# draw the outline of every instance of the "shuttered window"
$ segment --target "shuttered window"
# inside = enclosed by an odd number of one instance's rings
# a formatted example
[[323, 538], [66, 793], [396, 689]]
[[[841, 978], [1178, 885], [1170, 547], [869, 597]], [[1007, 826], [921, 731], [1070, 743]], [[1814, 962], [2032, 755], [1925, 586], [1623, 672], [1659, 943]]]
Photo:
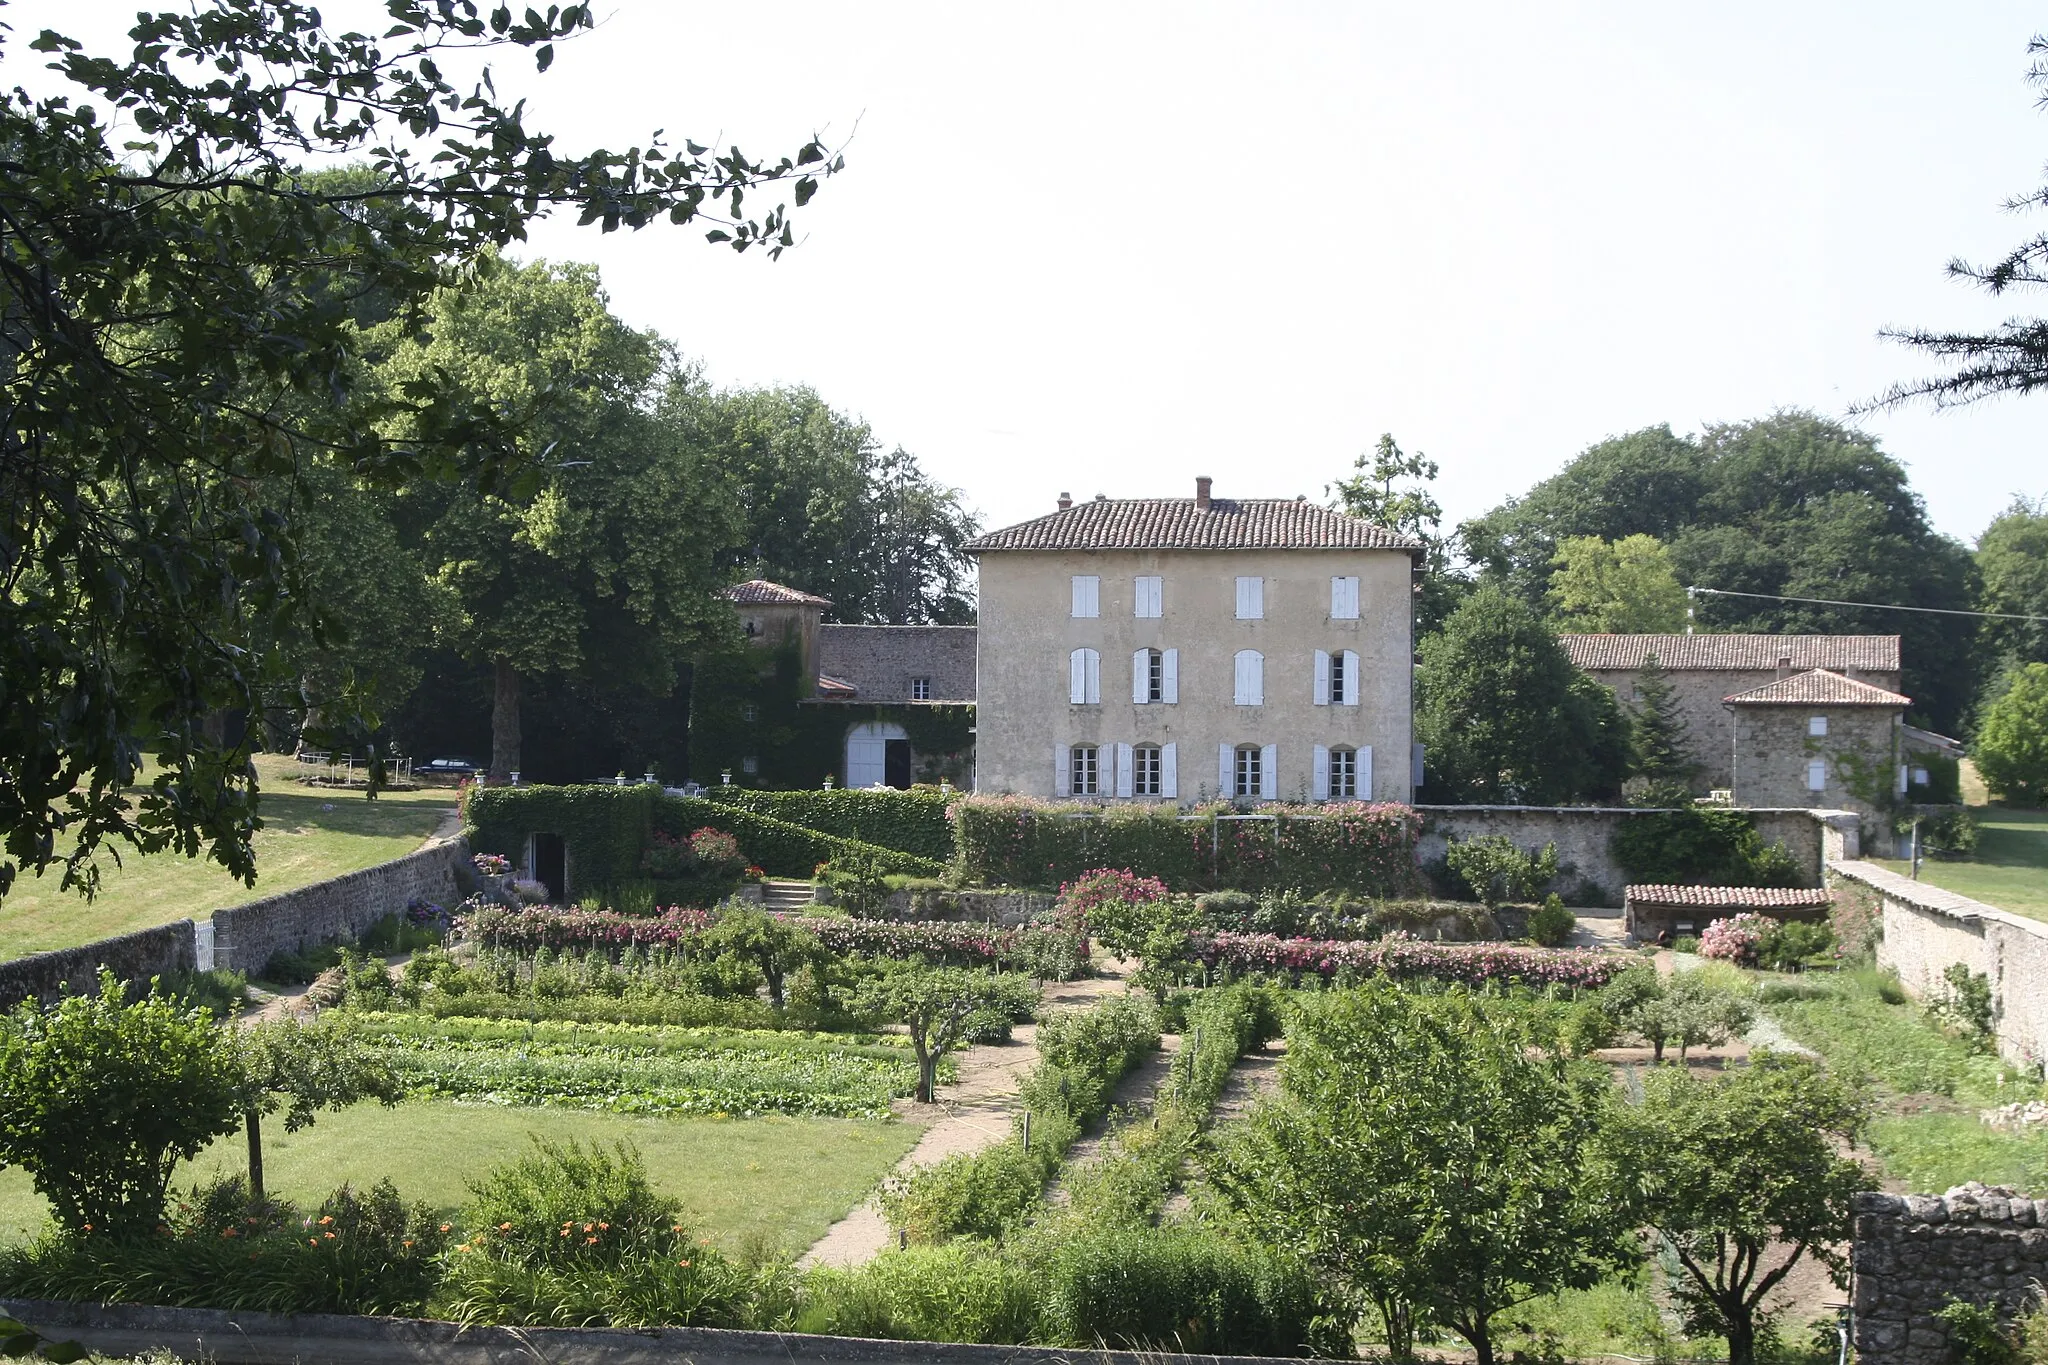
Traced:
[[1132, 779], [1130, 795], [1138, 797], [1157, 797], [1162, 795], [1161, 748], [1155, 745], [1137, 745], [1132, 750]]
[[1330, 751], [1327, 795], [1330, 799], [1341, 800], [1355, 799], [1358, 795], [1357, 776], [1357, 752], [1354, 748], [1339, 746]]
[[1134, 585], [1134, 615], [1139, 618], [1159, 618], [1163, 616], [1163, 579], [1159, 576], [1137, 576]]
[[1096, 745], [1078, 745], [1071, 748], [1071, 773], [1070, 784], [1071, 794], [1075, 796], [1090, 796], [1099, 794], [1098, 780], [1099, 772], [1099, 751]]
[[1236, 618], [1245, 620], [1263, 619], [1263, 577], [1240, 576], [1236, 578]]
[[1100, 616], [1100, 577], [1093, 575], [1077, 575], [1072, 577], [1072, 606], [1071, 615], [1075, 618], [1095, 618]]
[[1070, 656], [1070, 704], [1100, 704], [1100, 655], [1095, 649], [1082, 648], [1073, 651]]
[[1358, 592], [1359, 579], [1355, 576], [1336, 576], [1331, 579], [1331, 618], [1342, 620], [1354, 620], [1359, 618]]
[[1263, 705], [1263, 655], [1255, 650], [1244, 650], [1236, 652], [1234, 671], [1234, 700], [1237, 705]]
[[1235, 749], [1234, 756], [1231, 793], [1236, 798], [1259, 798], [1263, 789], [1263, 777], [1262, 751], [1258, 746], [1242, 745]]
[[1807, 788], [1811, 791], [1819, 792], [1825, 790], [1827, 777], [1825, 760], [1816, 759], [1809, 761], [1807, 768]]

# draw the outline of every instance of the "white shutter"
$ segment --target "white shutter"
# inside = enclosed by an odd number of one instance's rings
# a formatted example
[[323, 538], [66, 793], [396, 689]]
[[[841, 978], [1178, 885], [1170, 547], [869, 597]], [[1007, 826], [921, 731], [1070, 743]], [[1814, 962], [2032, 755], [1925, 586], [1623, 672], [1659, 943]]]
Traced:
[[1067, 797], [1070, 793], [1070, 752], [1064, 747], [1055, 746], [1053, 753], [1055, 770], [1054, 794], [1058, 797]]
[[1330, 656], [1327, 651], [1315, 650], [1314, 658], [1313, 704], [1320, 706], [1328, 705], [1331, 701]]
[[1095, 649], [1084, 649], [1082, 653], [1084, 657], [1085, 679], [1085, 702], [1092, 705], [1100, 703], [1100, 655]]
[[1134, 704], [1146, 704], [1149, 700], [1150, 649], [1141, 649], [1134, 652], [1132, 659], [1132, 700]]
[[1334, 576], [1331, 580], [1331, 615], [1333, 619], [1355, 620], [1359, 617], [1358, 600], [1358, 578], [1354, 576]]
[[1235, 751], [1230, 744], [1224, 743], [1219, 746], [1219, 772], [1218, 795], [1227, 800], [1233, 793], [1234, 763]]
[[1825, 789], [1826, 783], [1826, 765], [1824, 760], [1816, 759], [1808, 762], [1807, 775], [1807, 788], [1812, 791], [1821, 791]]
[[1133, 746], [1128, 743], [1119, 743], [1114, 746], [1116, 768], [1115, 793], [1118, 797], [1131, 798], [1134, 794]]
[[1177, 798], [1177, 763], [1176, 744], [1168, 743], [1160, 747], [1160, 793], [1162, 797]]
[[1315, 745], [1312, 751], [1312, 773], [1311, 792], [1312, 798], [1319, 801], [1328, 799], [1330, 794], [1330, 752], [1327, 746]]
[[1359, 800], [1369, 801], [1373, 800], [1373, 775], [1372, 750], [1370, 746], [1361, 746], [1356, 750], [1355, 765], [1355, 792]]
[[1416, 743], [1411, 746], [1411, 789], [1424, 787], [1426, 783], [1425, 778], [1425, 768], [1426, 746], [1420, 743]]
[[1072, 579], [1072, 616], [1076, 618], [1093, 618], [1099, 616], [1099, 576], [1089, 575], [1074, 575]]
[[1178, 696], [1178, 649], [1166, 649], [1163, 654], [1162, 673], [1162, 701], [1169, 704], [1177, 704]]
[[1346, 650], [1342, 655], [1342, 696], [1336, 699], [1341, 705], [1354, 707], [1359, 705], [1359, 681], [1360, 668], [1359, 655], [1355, 652]]
[[1277, 797], [1277, 745], [1265, 745], [1261, 751], [1260, 798], [1270, 800]]
[[1263, 657], [1258, 651], [1246, 650], [1236, 654], [1236, 675], [1235, 698], [1237, 705], [1263, 705]]
[[1159, 576], [1140, 576], [1135, 579], [1134, 592], [1134, 616], [1141, 618], [1159, 618], [1162, 614], [1163, 599], [1162, 580]]
[[1076, 649], [1070, 655], [1070, 704], [1082, 704], [1086, 702], [1087, 680], [1086, 650]]
[[1263, 577], [1241, 576], [1236, 578], [1236, 618], [1241, 619], [1263, 619]]

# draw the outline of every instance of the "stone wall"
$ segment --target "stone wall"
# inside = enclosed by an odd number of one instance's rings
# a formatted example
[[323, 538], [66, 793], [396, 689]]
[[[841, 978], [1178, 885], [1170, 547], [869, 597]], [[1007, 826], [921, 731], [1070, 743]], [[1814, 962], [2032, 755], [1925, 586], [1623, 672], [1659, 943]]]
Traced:
[[[1872, 822], [1896, 785], [1898, 711], [1891, 708], [1806, 705], [1744, 705], [1736, 708], [1732, 787], [1738, 804], [1762, 807], [1812, 806], [1855, 811]], [[1809, 762], [1822, 762], [1825, 786], [1817, 792], [1808, 786]], [[1822, 737], [1809, 734], [1809, 720], [1823, 716], [1829, 732]]]
[[2048, 1203], [2015, 1196], [2011, 1190], [1971, 1183], [1940, 1197], [1866, 1193], [1855, 1196], [1852, 1259], [1853, 1344], [1860, 1365], [1940, 1365], [1952, 1359], [1945, 1326], [1934, 1317], [1952, 1298], [2014, 1311], [2031, 1299], [2035, 1284], [2048, 1281]]
[[1830, 874], [1877, 901], [1881, 927], [1876, 947], [1878, 964], [1895, 970], [1906, 990], [1917, 999], [1940, 998], [1948, 989], [1942, 978], [1946, 968], [1958, 962], [1990, 979], [1996, 1013], [1996, 1040], [2001, 1056], [2024, 1066], [2038, 1066], [2048, 1057], [2048, 923], [2022, 917], [1860, 861], [1831, 862]]
[[404, 911], [412, 897], [448, 906], [458, 899], [456, 868], [467, 859], [467, 841], [458, 839], [432, 844], [408, 856], [316, 884], [214, 912], [214, 966], [257, 973], [278, 953], [355, 937], [387, 915]]
[[[1569, 904], [1620, 906], [1628, 875], [1615, 863], [1610, 849], [1614, 833], [1625, 821], [1652, 813], [1634, 808], [1574, 807], [1418, 806], [1426, 821], [1417, 856], [1425, 866], [1442, 859], [1448, 839], [1501, 834], [1522, 848], [1538, 848], [1553, 841], [1558, 847], [1560, 873], [1555, 886]], [[1839, 813], [1802, 810], [1751, 810], [1757, 830], [1766, 843], [1784, 842], [1806, 886], [1821, 885], [1824, 834], [1830, 827], [1827, 817]]]
[[123, 981], [143, 981], [163, 973], [195, 969], [195, 923], [187, 918], [162, 926], [100, 940], [75, 948], [43, 952], [0, 964], [0, 1009], [10, 1008], [24, 999], [51, 1000], [64, 993], [67, 983], [73, 995], [90, 990], [100, 967], [105, 966]]

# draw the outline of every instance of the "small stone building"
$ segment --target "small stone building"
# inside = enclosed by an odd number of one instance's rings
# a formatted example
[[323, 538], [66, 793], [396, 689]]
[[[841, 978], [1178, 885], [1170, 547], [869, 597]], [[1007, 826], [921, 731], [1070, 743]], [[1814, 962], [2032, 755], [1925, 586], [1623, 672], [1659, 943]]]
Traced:
[[1624, 929], [1639, 942], [1664, 942], [1683, 935], [1696, 935], [1712, 922], [1745, 913], [1765, 914], [1777, 919], [1826, 920], [1832, 907], [1832, 893], [1826, 889], [1644, 885], [1630, 885], [1624, 892]]
[[1732, 634], [1566, 634], [1559, 637], [1573, 663], [1614, 692], [1625, 707], [1635, 705], [1637, 677], [1647, 657], [1655, 655], [1674, 692], [1694, 759], [1700, 763], [1701, 788], [1732, 788], [1733, 718], [1723, 705], [1726, 698], [1809, 670], [1822, 669], [1893, 692], [1901, 686], [1900, 636]]
[[1736, 804], [1753, 807], [1805, 807], [1854, 811], [1872, 822], [1907, 790], [1900, 731], [1908, 696], [1824, 669], [1815, 669], [1726, 697], [1724, 703], [1731, 717], [1731, 786]]

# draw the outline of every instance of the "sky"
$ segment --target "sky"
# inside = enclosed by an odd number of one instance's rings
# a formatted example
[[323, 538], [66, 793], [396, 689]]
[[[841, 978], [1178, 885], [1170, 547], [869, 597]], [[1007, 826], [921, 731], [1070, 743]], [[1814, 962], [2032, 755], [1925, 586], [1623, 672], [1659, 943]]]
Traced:
[[[533, 120], [571, 148], [635, 143], [652, 130], [779, 157], [818, 132], [844, 145], [845, 167], [796, 218], [801, 244], [777, 260], [706, 245], [694, 228], [605, 234], [560, 220], [538, 226], [526, 255], [597, 262], [618, 314], [673, 340], [718, 385], [807, 384], [952, 485], [991, 527], [1053, 511], [1057, 496], [1191, 496], [1196, 475], [1212, 475], [1219, 496], [1320, 496], [1383, 431], [1441, 464], [1438, 494], [1453, 522], [1523, 491], [1600, 438], [1663, 422], [1682, 432], [1798, 406], [1832, 416], [1929, 366], [1877, 334], [1885, 326], [1971, 327], [2048, 306], [2048, 298], [1991, 300], [1943, 273], [1949, 258], [1992, 259], [2048, 223], [2001, 207], [2042, 182], [2048, 123], [2025, 80], [2027, 41], [2048, 15], [2013, 3], [1456, 4], [1370, 3], [921, 5], [598, 0], [599, 28], [563, 46], [545, 78], [508, 56], [498, 85], [531, 95]], [[2014, 494], [2048, 495], [2048, 396], [1854, 417], [1907, 466], [1937, 528], [1970, 542]], [[90, 42], [117, 37], [136, 0], [18, 0], [7, 15], [20, 34], [52, 21]], [[18, 44], [9, 49], [9, 83], [28, 78]]]

